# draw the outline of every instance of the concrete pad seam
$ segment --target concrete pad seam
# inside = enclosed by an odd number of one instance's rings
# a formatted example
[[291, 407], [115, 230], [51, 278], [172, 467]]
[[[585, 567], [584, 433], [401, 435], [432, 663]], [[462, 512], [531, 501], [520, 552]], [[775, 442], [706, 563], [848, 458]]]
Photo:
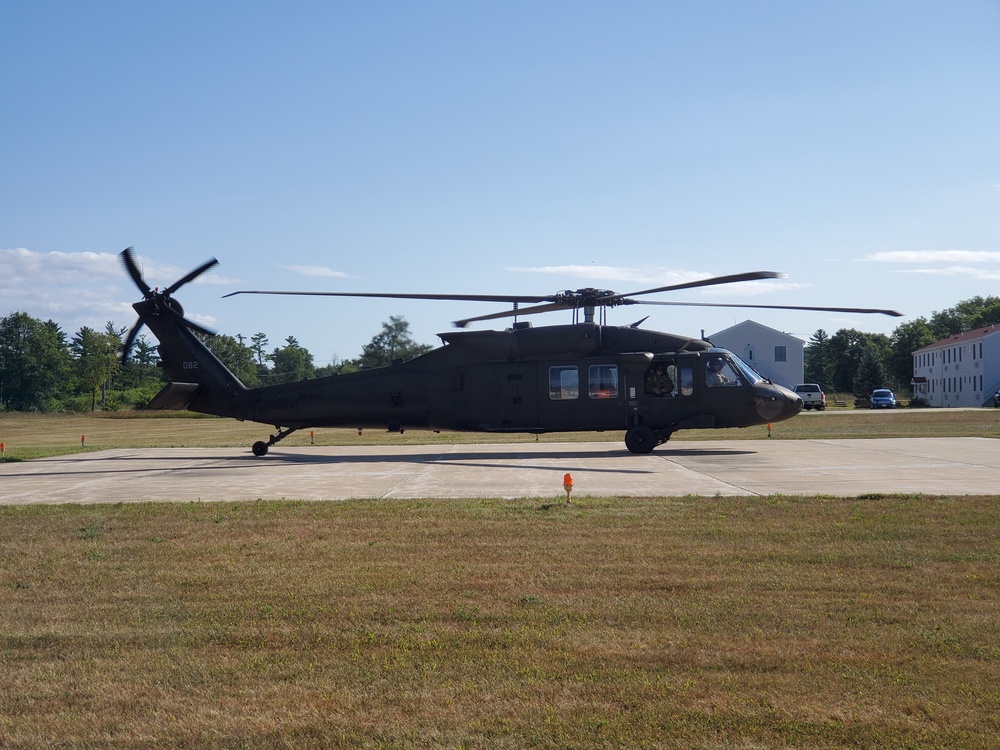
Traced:
[[420, 462], [420, 470], [404, 474], [401, 480], [378, 496], [379, 499], [389, 499], [395, 496], [396, 492], [401, 490], [406, 485], [412, 482], [425, 473], [431, 470], [434, 465], [456, 450], [457, 445], [450, 445], [446, 450], [427, 461]]

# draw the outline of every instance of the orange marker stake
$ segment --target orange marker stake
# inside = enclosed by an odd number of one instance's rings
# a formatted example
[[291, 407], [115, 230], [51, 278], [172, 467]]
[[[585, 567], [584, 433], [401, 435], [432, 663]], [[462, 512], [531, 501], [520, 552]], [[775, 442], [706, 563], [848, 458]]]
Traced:
[[358, 436], [361, 437], [362, 435], [362, 428], [358, 428]]
[[772, 424], [768, 422], [767, 427], [767, 434], [768, 438], [772, 438]]
[[315, 432], [311, 430], [310, 433], [310, 439], [311, 445], [314, 445], [314, 440]]
[[564, 474], [563, 483], [564, 490], [566, 491], [567, 503], [571, 503], [571, 494], [573, 487], [573, 479], [570, 473]]
[[0, 443], [0, 456], [3, 456], [5, 453], [5, 443], [1, 442]]
[[81, 446], [84, 447], [85, 447], [85, 435], [81, 435]]

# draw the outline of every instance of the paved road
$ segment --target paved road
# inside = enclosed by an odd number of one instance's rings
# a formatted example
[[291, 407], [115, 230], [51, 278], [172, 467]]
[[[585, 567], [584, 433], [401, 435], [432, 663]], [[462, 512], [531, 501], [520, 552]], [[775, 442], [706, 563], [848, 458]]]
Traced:
[[0, 504], [247, 500], [259, 498], [325, 499], [459, 497], [562, 497], [563, 474], [572, 473], [575, 495], [642, 496], [812, 494], [851, 496], [868, 493], [1000, 494], [1000, 440], [985, 438], [899, 438], [895, 439], [714, 441], [670, 443], [643, 457], [630, 454], [617, 443], [562, 443], [381, 447], [300, 447], [274, 450], [266, 457], [256, 458], [241, 448], [112, 450], [0, 465]]

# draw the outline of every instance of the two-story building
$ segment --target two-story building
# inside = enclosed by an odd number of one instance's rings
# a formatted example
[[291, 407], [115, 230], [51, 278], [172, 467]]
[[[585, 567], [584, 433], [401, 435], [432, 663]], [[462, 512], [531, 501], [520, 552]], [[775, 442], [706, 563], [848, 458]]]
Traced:
[[1000, 391], [1000, 323], [970, 331], [940, 340], [913, 352], [913, 397], [931, 406], [946, 407], [969, 407], [994, 406], [994, 396]]
[[773, 382], [791, 389], [796, 385], [803, 382], [804, 364], [804, 340], [750, 320], [747, 320], [732, 327], [713, 334], [707, 338], [715, 345], [731, 351], [754, 368], [759, 373]]

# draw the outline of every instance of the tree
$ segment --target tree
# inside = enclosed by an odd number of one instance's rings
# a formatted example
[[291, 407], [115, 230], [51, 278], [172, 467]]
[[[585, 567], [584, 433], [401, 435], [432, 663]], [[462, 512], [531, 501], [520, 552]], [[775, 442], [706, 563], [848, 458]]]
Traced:
[[65, 335], [56, 323], [50, 320], [43, 322], [21, 311], [0, 319], [0, 409], [15, 411], [43, 410], [65, 392], [70, 375], [71, 362]]
[[909, 387], [913, 374], [913, 362], [912, 353], [936, 340], [925, 318], [920, 317], [915, 320], [898, 325], [891, 335], [891, 349], [885, 362], [889, 378], [897, 388]]
[[875, 389], [886, 387], [886, 370], [880, 353], [874, 344], [870, 343], [864, 347], [854, 378], [853, 389], [854, 396], [860, 399], [869, 397]]
[[107, 332], [100, 332], [85, 326], [75, 335], [71, 343], [71, 348], [76, 364], [76, 372], [77, 380], [82, 391], [91, 396], [91, 411], [96, 411], [97, 391], [106, 387], [119, 366], [119, 352], [122, 344], [121, 340], [114, 330], [113, 325], [109, 323]]
[[267, 361], [269, 360], [269, 356], [265, 350], [269, 342], [268, 338], [264, 332], [259, 332], [250, 337], [251, 344], [250, 348], [253, 353], [256, 360], [258, 379], [261, 380], [265, 379], [268, 373]]
[[390, 364], [397, 359], [407, 360], [429, 351], [434, 347], [414, 342], [409, 331], [409, 324], [403, 316], [390, 316], [388, 321], [382, 323], [382, 331], [374, 337], [363, 349], [361, 356], [356, 362], [359, 367], [366, 368], [385, 366]]
[[252, 387], [259, 385], [258, 369], [253, 348], [242, 343], [239, 338], [222, 334], [217, 334], [213, 336], [199, 336], [205, 343], [207, 347], [245, 386]]
[[942, 311], [937, 311], [932, 314], [929, 325], [935, 341], [944, 338], [971, 330], [975, 328], [1000, 323], [1000, 298], [976, 296], [970, 299], [962, 301], [953, 307]]
[[313, 377], [315, 376], [315, 369], [312, 354], [302, 347], [294, 336], [288, 336], [284, 347], [276, 348], [271, 355], [273, 366], [271, 373], [274, 383], [286, 383]]
[[833, 380], [833, 365], [830, 338], [824, 329], [818, 329], [809, 340], [804, 351], [805, 360], [804, 367], [804, 382], [819, 384], [827, 388], [831, 387]]
[[854, 392], [854, 381], [860, 361], [866, 347], [871, 344], [882, 358], [890, 349], [889, 338], [883, 334], [874, 334], [862, 332], [855, 329], [841, 329], [829, 339], [832, 370], [832, 385], [835, 391]]

